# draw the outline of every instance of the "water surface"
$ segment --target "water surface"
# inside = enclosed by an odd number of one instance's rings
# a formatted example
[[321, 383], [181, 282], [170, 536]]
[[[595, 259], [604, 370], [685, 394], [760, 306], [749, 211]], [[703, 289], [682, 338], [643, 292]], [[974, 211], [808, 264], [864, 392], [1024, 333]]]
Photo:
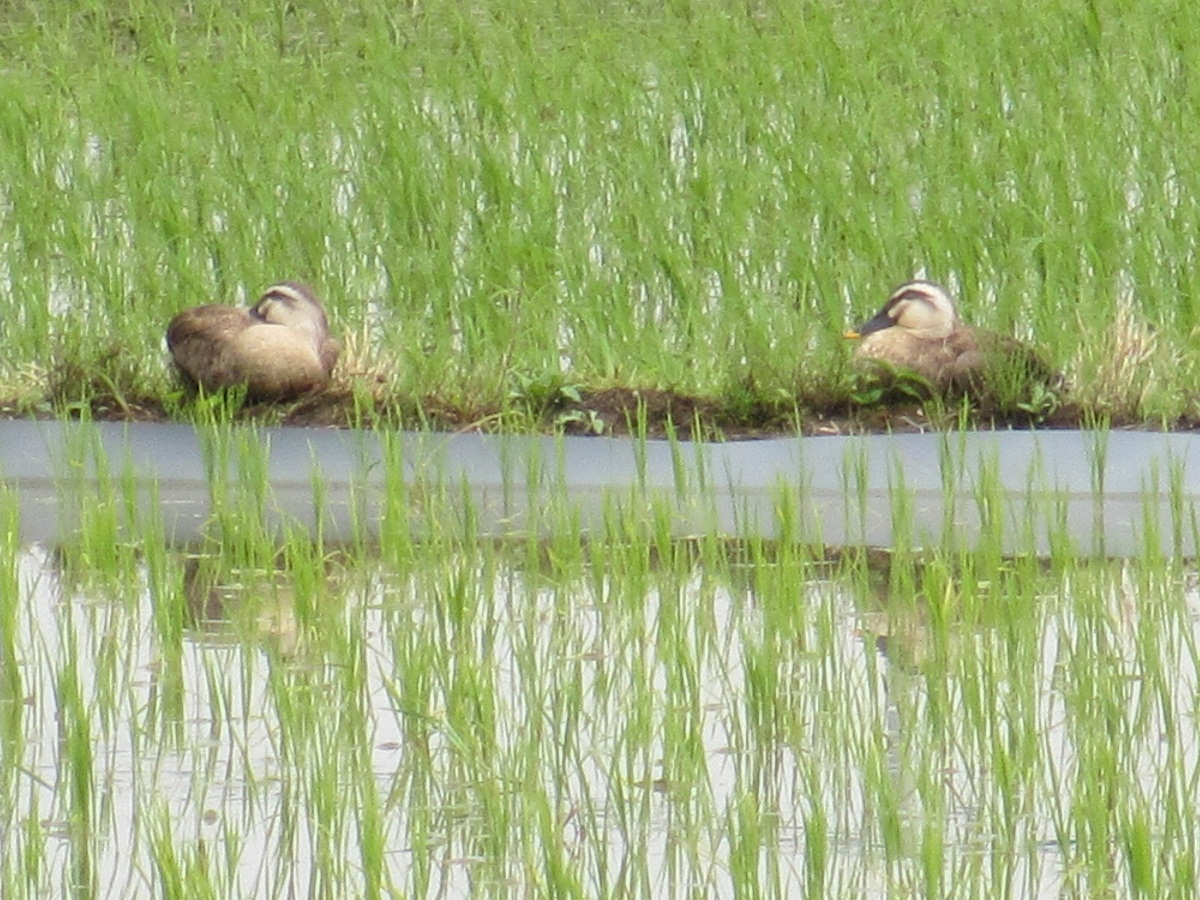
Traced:
[[[578, 519], [585, 534], [601, 533], [613, 508], [666, 511], [675, 535], [757, 536], [831, 545], [968, 547], [981, 541], [1000, 544], [1007, 553], [1059, 552], [1127, 556], [1149, 551], [1192, 556], [1197, 553], [1197, 501], [1200, 497], [1200, 435], [1139, 432], [986, 432], [793, 438], [708, 444], [620, 439], [240, 428], [204, 431], [183, 425], [20, 422], [0, 422], [0, 477], [19, 499], [22, 536], [51, 543], [78, 526], [79, 506], [90, 498], [124, 504], [131, 518], [160, 518], [172, 540], [185, 543], [203, 534], [214, 512], [240, 493], [258, 497], [264, 519], [277, 525], [298, 524], [334, 540], [376, 535], [389, 502], [411, 501], [414, 534], [445, 526], [445, 514], [467, 517], [480, 537], [551, 533], [566, 508]], [[434, 494], [442, 505], [434, 523], [418, 507]]]
[[[1137, 856], [1113, 851], [1140, 839], [1172, 884], [1196, 883], [1191, 783], [1200, 763], [1195, 725], [1200, 609], [1194, 574], [1178, 558], [1194, 554], [1199, 444], [1189, 435], [1027, 432], [791, 439], [707, 445], [620, 440], [13, 422], [0, 425], [1, 513], [16, 516], [0, 565], [0, 885], [48, 893], [148, 894], [190, 876], [228, 896], [395, 893], [455, 897], [547, 893], [574, 884], [583, 895], [742, 896], [752, 883], [780, 896], [906, 896], [971, 884], [976, 896], [1086, 894], [1132, 876]], [[881, 567], [825, 560], [811, 545], [875, 545], [891, 548]]]
[[[473, 897], [541, 893], [548, 851], [587, 895], [738, 896], [737, 864], [780, 897], [812, 890], [817, 846], [824, 897], [919, 894], [933, 858], [952, 884], [976, 886], [977, 896], [1089, 894], [1089, 865], [1107, 852], [1139, 798], [1159, 798], [1147, 821], [1164, 860], [1186, 860], [1195, 828], [1179, 826], [1181, 795], [1171, 785], [1200, 766], [1191, 698], [1197, 689], [1198, 597], [1193, 582], [1138, 584], [1138, 572], [1116, 563], [1067, 575], [1029, 571], [1004, 587], [972, 582], [947, 571], [918, 572], [915, 594], [896, 595], [888, 580], [783, 560], [715, 567], [667, 562], [632, 578], [606, 574], [603, 559], [547, 570], [488, 552], [463, 551], [438, 560], [330, 562], [317, 582], [305, 566], [253, 571], [180, 552], [118, 577], [95, 575], [85, 561], [34, 546], [15, 557], [20, 594], [6, 643], [20, 659], [20, 729], [6, 728], [0, 844], [7, 873], [40, 858], [32, 887], [65, 895], [82, 880], [102, 894], [149, 895], [165, 859], [206, 872], [228, 896], [362, 895], [374, 878], [409, 896]], [[87, 737], [87, 822], [79, 822], [79, 735]], [[1111, 823], [1092, 808], [1096, 771], [1121, 773], [1104, 791]], [[949, 589], [959, 600], [949, 622], [931, 623], [930, 604]], [[370, 859], [363, 833], [377, 836], [383, 856]], [[166, 610], [185, 608], [181, 632]]]

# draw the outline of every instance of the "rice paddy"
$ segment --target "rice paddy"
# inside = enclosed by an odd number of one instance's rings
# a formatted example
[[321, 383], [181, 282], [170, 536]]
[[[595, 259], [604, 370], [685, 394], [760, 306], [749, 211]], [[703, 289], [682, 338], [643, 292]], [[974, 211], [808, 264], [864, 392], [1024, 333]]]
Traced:
[[[1147, 506], [1144, 549], [1123, 561], [1081, 554], [1061, 535], [1045, 558], [1032, 545], [1004, 548], [1004, 529], [983, 528], [974, 540], [919, 547], [912, 492], [898, 487], [874, 514], [892, 520], [891, 550], [828, 549], [792, 539], [675, 534], [680, 508], [617, 493], [598, 527], [542, 476], [537, 459], [511, 456], [511, 489], [543, 507], [533, 531], [512, 520], [506, 539], [496, 539], [453, 482], [387, 456], [382, 509], [336, 545], [322, 536], [325, 517], [279, 522], [263, 434], [231, 428], [209, 436], [213, 459], [239, 458], [236, 480], [211, 471], [212, 513], [186, 545], [170, 539], [164, 512], [144, 507], [126, 461], [104, 461], [100, 438], [74, 440], [71, 458], [95, 463], [96, 474], [62, 481], [65, 530], [53, 545], [21, 543], [13, 490], [0, 496], [6, 539], [0, 550], [0, 728], [0, 881], [7, 896], [543, 896], [1157, 896], [1190, 894], [1197, 879], [1191, 785], [1200, 762], [1195, 724], [1200, 586], [1193, 563], [1161, 551]], [[703, 506], [720, 489], [678, 470], [675, 496]], [[1000, 510], [1003, 485], [995, 472], [967, 494], [982, 509]], [[1194, 500], [1178, 476], [1165, 490], [1183, 523]], [[826, 503], [868, 504], [863, 476]], [[782, 492], [775, 504], [782, 534], [798, 511]]]
[[492, 544], [457, 538], [334, 551], [303, 541], [175, 551], [149, 541], [132, 564], [92, 562], [82, 551], [7, 547], [4, 560], [3, 881], [6, 896], [291, 896], [969, 896], [1185, 896], [1196, 888], [1196, 834], [1190, 786], [1196, 775], [1197, 588], [1194, 570], [1126, 561], [1062, 565], [947, 554], [816, 557], [793, 545], [640, 539], [581, 543], [569, 530], [547, 542]]
[[[0, 207], [0, 303], [4, 311], [0, 399], [11, 414], [187, 419], [195, 414], [163, 352], [164, 325], [178, 309], [205, 302], [245, 303], [281, 277], [312, 282], [346, 347], [336, 389], [318, 401], [252, 415], [289, 421], [520, 430], [636, 431], [640, 410], [655, 433], [701, 424], [728, 434], [903, 424], [856, 382], [842, 332], [875, 311], [893, 286], [919, 273], [947, 284], [967, 321], [1035, 342], [1071, 387], [1064, 399], [1024, 398], [1001, 412], [1000, 421], [1185, 426], [1196, 420], [1198, 188], [1192, 138], [1200, 123], [1189, 71], [1199, 26], [1170, 3], [1121, 6], [1060, 0], [1017, 14], [1008, 3], [909, 5], [613, 2], [599, 6], [504, 0], [406, 7], [361, 0], [330, 10], [316, 3], [14, 3], [0, 28], [0, 164], [8, 174]], [[910, 404], [905, 416], [954, 423], [956, 408], [940, 413]]]
[[[201, 457], [167, 462], [204, 467], [212, 510], [185, 542], [171, 533], [161, 499], [84, 427], [50, 491], [65, 516], [50, 543], [22, 540], [31, 507], [0, 471], [0, 895], [218, 897], [1194, 897], [1199, 875], [1196, 816], [1199, 578], [1183, 547], [1198, 537], [1193, 499], [1170, 467], [1134, 489], [1169, 502], [1127, 522], [1135, 551], [1119, 561], [1062, 533], [1005, 535], [997, 528], [1002, 461], [961, 470], [954, 430], [974, 422], [1188, 428], [1200, 418], [1198, 314], [1197, 16], [1177, 2], [834, 3], [487, 0], [441, 4], [26, 1], [5, 4], [0, 42], [0, 411], [11, 416], [192, 422], [206, 442]], [[888, 549], [825, 546], [790, 529], [807, 511], [780, 493], [776, 536], [719, 534], [701, 514], [681, 538], [668, 506], [624, 497], [587, 529], [572, 497], [551, 495], [534, 527], [495, 541], [450, 481], [411, 490], [387, 453], [375, 517], [333, 540], [319, 521], [266, 524], [273, 478], [260, 425], [279, 421], [379, 428], [386, 445], [395, 428], [631, 434], [635, 454], [656, 434], [683, 460], [681, 437], [940, 427], [927, 446], [944, 476], [946, 540], [931, 544], [913, 530], [914, 496], [902, 487], [868, 509], [866, 457], [842, 475], [844, 517], [889, 522]], [[856, 377], [842, 333], [913, 275], [945, 282], [968, 321], [1035, 343], [1069, 386], [1064, 396], [1019, 398], [999, 412], [937, 400], [888, 406]], [[207, 302], [244, 303], [282, 277], [309, 281], [326, 302], [344, 350], [332, 391], [283, 407], [242, 407], [240, 396], [189, 397], [170, 368], [162, 332], [178, 309]], [[680, 464], [667, 494], [706, 513], [716, 482]], [[957, 538], [950, 496], [969, 476], [979, 539]], [[1089, 459], [1093, 500], [1112, 489], [1103, 430]], [[318, 475], [297, 488], [319, 505], [329, 489]]]

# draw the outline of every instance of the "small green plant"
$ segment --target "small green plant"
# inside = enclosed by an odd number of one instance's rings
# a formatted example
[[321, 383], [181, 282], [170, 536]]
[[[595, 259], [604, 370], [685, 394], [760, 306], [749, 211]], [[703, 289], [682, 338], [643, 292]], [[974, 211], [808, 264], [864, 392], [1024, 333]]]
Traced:
[[855, 373], [851, 388], [851, 401], [857, 405], [869, 407], [903, 402], [921, 403], [939, 394], [929, 381], [912, 371], [880, 360], [870, 360], [868, 365]]
[[539, 421], [548, 420], [555, 430], [568, 430], [591, 434], [602, 434], [606, 427], [604, 421], [596, 410], [588, 408], [584, 400], [581, 386], [567, 379], [565, 375], [558, 374], [545, 377], [518, 375], [507, 396], [508, 401], [517, 405]]
[[1016, 408], [1027, 414], [1033, 422], [1039, 423], [1044, 421], [1058, 410], [1062, 403], [1061, 391], [1042, 383], [1036, 383], [1031, 387], [1031, 391], [1027, 399], [1021, 400], [1016, 403]]
[[576, 408], [557, 413], [553, 419], [554, 430], [564, 430], [591, 435], [599, 435], [604, 434], [607, 426], [604, 420], [596, 410], [585, 408]]

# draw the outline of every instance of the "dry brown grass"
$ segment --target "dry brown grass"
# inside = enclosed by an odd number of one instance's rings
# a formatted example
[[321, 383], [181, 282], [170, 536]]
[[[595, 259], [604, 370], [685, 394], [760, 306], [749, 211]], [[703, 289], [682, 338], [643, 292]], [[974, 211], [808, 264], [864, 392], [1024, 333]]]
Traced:
[[1094, 339], [1082, 344], [1070, 377], [1072, 397], [1077, 405], [1096, 418], [1124, 424], [1150, 423], [1165, 406], [1165, 399], [1183, 390], [1180, 375], [1187, 367], [1187, 360], [1182, 348], [1174, 344], [1131, 306], [1123, 305], [1108, 326]]

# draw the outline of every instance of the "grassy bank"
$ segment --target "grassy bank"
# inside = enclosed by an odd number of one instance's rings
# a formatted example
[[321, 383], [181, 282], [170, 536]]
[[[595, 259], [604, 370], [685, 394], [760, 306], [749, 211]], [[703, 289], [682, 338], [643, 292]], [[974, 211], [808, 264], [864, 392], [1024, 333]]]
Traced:
[[606, 390], [660, 392], [732, 430], [851, 418], [863, 402], [847, 372], [843, 329], [873, 312], [893, 285], [921, 272], [955, 288], [967, 320], [1036, 341], [1073, 384], [1067, 419], [1180, 425], [1196, 415], [1198, 174], [1193, 139], [1200, 124], [1193, 67], [1200, 27], [1178, 4], [1057, 1], [1019, 12], [1009, 4], [813, 4], [480, 2], [401, 8], [361, 0], [330, 10], [319, 4], [14, 4], [0, 27], [0, 167], [7, 173], [0, 214], [3, 406], [16, 414], [187, 415], [162, 347], [165, 323], [180, 307], [213, 301], [240, 303], [282, 276], [310, 280], [327, 300], [349, 352], [338, 393], [314, 419], [540, 428], [564, 411], [584, 417]]

